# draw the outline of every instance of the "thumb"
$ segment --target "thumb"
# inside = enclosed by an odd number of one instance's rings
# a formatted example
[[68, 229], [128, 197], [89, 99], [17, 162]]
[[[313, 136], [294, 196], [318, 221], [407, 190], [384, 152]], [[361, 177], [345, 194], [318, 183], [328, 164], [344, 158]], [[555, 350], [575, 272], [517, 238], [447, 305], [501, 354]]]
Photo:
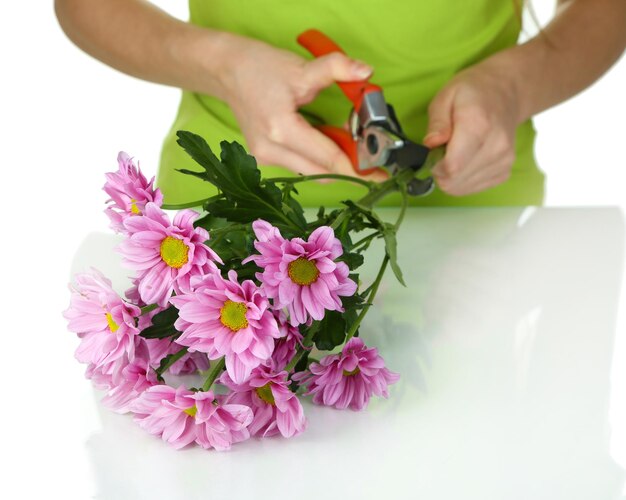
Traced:
[[452, 131], [452, 124], [453, 92], [449, 92], [444, 89], [433, 99], [428, 109], [428, 113], [429, 117], [427, 133], [423, 141], [426, 146], [432, 148], [446, 144], [450, 139]]
[[373, 72], [373, 68], [365, 63], [351, 58], [344, 54], [339, 52], [333, 52], [333, 53], [317, 58], [307, 63], [305, 69], [305, 78], [314, 91], [318, 91], [333, 84], [335, 82], [360, 81], [368, 79]]

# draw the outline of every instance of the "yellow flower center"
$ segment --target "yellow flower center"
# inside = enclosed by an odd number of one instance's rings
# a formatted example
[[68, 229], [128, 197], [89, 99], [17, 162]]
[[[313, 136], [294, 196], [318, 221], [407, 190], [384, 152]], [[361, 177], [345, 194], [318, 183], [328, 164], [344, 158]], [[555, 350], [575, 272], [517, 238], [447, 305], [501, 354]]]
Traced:
[[288, 274], [291, 280], [298, 285], [307, 286], [313, 283], [318, 279], [319, 271], [314, 262], [300, 256], [299, 258], [289, 263], [288, 268]]
[[188, 255], [189, 247], [180, 239], [168, 236], [161, 242], [160, 249], [160, 254], [163, 261], [172, 268], [180, 268], [188, 262]]
[[354, 370], [350, 371], [343, 370], [343, 376], [348, 377], [356, 375], [361, 372], [360, 371], [360, 370], [357, 366]]
[[109, 328], [112, 333], [114, 333], [119, 329], [119, 325], [114, 321], [112, 316], [110, 312], [105, 313], [105, 314]]
[[271, 405], [275, 405], [275, 400], [271, 388], [271, 382], [263, 386], [256, 388], [256, 392], [259, 397], [265, 402]]
[[184, 410], [183, 409], [184, 413], [185, 413], [194, 418], [197, 412], [197, 408], [195, 405], [191, 407]]
[[235, 332], [248, 326], [248, 322], [246, 316], [247, 306], [243, 303], [226, 300], [223, 306], [220, 310], [220, 319], [221, 323], [232, 331]]
[[137, 200], [131, 198], [131, 213], [138, 215], [141, 215], [141, 212], [137, 206], [136, 203]]

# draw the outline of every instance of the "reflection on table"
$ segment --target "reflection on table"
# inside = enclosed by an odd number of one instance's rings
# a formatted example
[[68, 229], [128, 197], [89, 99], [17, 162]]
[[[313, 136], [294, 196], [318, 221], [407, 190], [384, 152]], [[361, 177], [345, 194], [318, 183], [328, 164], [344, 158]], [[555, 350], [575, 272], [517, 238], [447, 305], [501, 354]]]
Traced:
[[[178, 452], [136, 427], [131, 418], [102, 411], [102, 428], [89, 437], [86, 444], [96, 473], [98, 498], [271, 498], [293, 496], [300, 499], [327, 498], [524, 499], [622, 499], [626, 472], [613, 457], [626, 451], [624, 427], [609, 427], [609, 406], [625, 408], [626, 394], [609, 395], [624, 250], [624, 222], [618, 209], [417, 209], [409, 211], [399, 238], [400, 262], [409, 288], [402, 288], [389, 273], [360, 334], [367, 343], [378, 347], [389, 367], [403, 376], [387, 400], [375, 400], [364, 413], [342, 412], [305, 403], [310, 428], [296, 439], [249, 440], [226, 454], [193, 449]], [[113, 236], [90, 235], [77, 254], [74, 272], [90, 264], [110, 275], [121, 290], [125, 274], [111, 250], [118, 241]], [[373, 279], [383, 247], [374, 245], [363, 273], [364, 280]]]

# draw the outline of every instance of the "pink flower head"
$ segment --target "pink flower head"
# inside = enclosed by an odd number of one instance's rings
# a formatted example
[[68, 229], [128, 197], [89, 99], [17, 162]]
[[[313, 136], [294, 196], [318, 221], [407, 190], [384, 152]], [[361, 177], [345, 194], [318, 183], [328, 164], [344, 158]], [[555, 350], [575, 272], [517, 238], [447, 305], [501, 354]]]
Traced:
[[75, 353], [76, 358], [83, 363], [93, 364], [95, 368], [105, 365], [127, 355], [131, 361], [134, 357], [135, 347], [141, 340], [138, 336], [139, 331], [135, 325], [135, 320], [141, 313], [139, 308], [122, 300], [112, 288], [111, 283], [103, 274], [93, 268], [89, 273], [82, 273], [75, 276], [76, 285], [69, 288], [72, 292], [69, 308], [63, 313], [68, 322], [69, 330], [75, 332], [81, 338], [81, 342]]
[[284, 239], [277, 228], [262, 220], [257, 220], [252, 224], [257, 240], [254, 244], [259, 254], [248, 257], [243, 263], [251, 260], [264, 270], [256, 276], [262, 283], [268, 297], [274, 300], [274, 308], [287, 307], [290, 315], [290, 321], [293, 326], [305, 323], [310, 319], [321, 320], [327, 310], [344, 311], [339, 296], [352, 296], [357, 288], [356, 283], [350, 279], [348, 266], [344, 263], [334, 261], [344, 252], [341, 243], [334, 235], [332, 228], [325, 226], [317, 228], [305, 242], [302, 238]]
[[275, 310], [273, 313], [278, 325], [279, 330], [281, 334], [280, 338], [276, 340], [274, 350], [270, 359], [267, 365], [271, 367], [274, 372], [278, 372], [284, 369], [291, 360], [295, 354], [298, 346], [302, 346], [303, 337], [298, 328], [289, 324], [286, 314], [281, 310]]
[[143, 392], [157, 383], [156, 374], [154, 370], [150, 367], [147, 360], [141, 356], [137, 356], [133, 362], [124, 365], [116, 367], [112, 374], [109, 390], [102, 400], [104, 406], [118, 413], [127, 413], [134, 402]]
[[147, 304], [158, 304], [164, 308], [174, 290], [177, 294], [189, 290], [189, 282], [192, 276], [203, 275], [216, 270], [215, 262], [222, 263], [217, 254], [204, 243], [210, 238], [208, 232], [202, 228], [194, 228], [193, 223], [199, 214], [192, 210], [182, 210], [177, 213], [172, 223], [167, 215], [155, 203], [146, 203], [143, 217], [129, 217], [123, 223], [130, 237], [121, 244], [119, 248], [126, 265], [138, 271], [138, 290], [141, 300]]
[[139, 292], [138, 288], [139, 286], [140, 280], [135, 277], [132, 281], [132, 286], [126, 290], [124, 294], [127, 301], [131, 302], [131, 303], [140, 307], [146, 306], [145, 302], [142, 301]]
[[159, 436], [175, 448], [180, 449], [194, 442], [205, 448], [214, 448], [218, 450], [228, 450], [232, 444], [249, 439], [248, 426], [253, 419], [251, 408], [236, 404], [214, 404], [215, 397], [212, 391], [200, 392], [192, 392], [181, 386], [177, 389], [164, 385], [156, 385], [149, 388], [130, 406], [135, 415], [135, 419], [139, 425], [150, 433]]
[[250, 375], [252, 369], [269, 359], [274, 348], [274, 340], [281, 335], [274, 317], [268, 308], [269, 303], [262, 290], [250, 280], [238, 284], [236, 271], [229, 271], [227, 281], [218, 273], [209, 274], [192, 280], [193, 294], [173, 296], [169, 301], [179, 309], [179, 318], [174, 326], [183, 333], [175, 342], [188, 347], [190, 351], [206, 352], [210, 360], [225, 356], [226, 368], [232, 379], [239, 383], [244, 382]]
[[227, 398], [228, 403], [235, 403], [244, 405], [252, 409], [254, 417], [249, 427], [250, 435], [266, 437], [275, 435], [279, 433], [286, 437], [290, 437], [303, 432], [307, 424], [301, 404], [297, 397], [288, 387], [287, 372], [272, 373], [269, 367], [259, 366], [253, 370], [250, 379], [243, 384], [236, 384], [230, 377], [228, 373], [224, 373], [219, 381], [233, 391]]
[[112, 172], [105, 174], [107, 180], [103, 189], [111, 198], [106, 202], [111, 204], [104, 210], [111, 222], [111, 228], [116, 232], [126, 233], [123, 223], [125, 218], [144, 214], [146, 203], [153, 202], [160, 207], [162, 203], [163, 197], [159, 189], [153, 188], [154, 176], [149, 182], [126, 152], [120, 152], [117, 159], [119, 167], [117, 172]]
[[91, 380], [92, 384], [97, 390], [108, 391], [114, 387], [113, 380], [115, 373], [120, 372], [128, 363], [128, 359], [126, 355], [113, 361], [100, 365], [90, 364], [89, 363], [85, 371], [85, 378]]
[[388, 397], [388, 385], [399, 381], [399, 375], [389, 370], [385, 367], [383, 358], [377, 354], [377, 348], [367, 348], [361, 339], [355, 337], [348, 341], [340, 354], [325, 356], [319, 363], [312, 363], [309, 367], [310, 373], [304, 372], [296, 374], [293, 378], [307, 386], [308, 391], [305, 395], [313, 395], [313, 402], [341, 409], [350, 408], [354, 410], [361, 410], [367, 405], [372, 394]]

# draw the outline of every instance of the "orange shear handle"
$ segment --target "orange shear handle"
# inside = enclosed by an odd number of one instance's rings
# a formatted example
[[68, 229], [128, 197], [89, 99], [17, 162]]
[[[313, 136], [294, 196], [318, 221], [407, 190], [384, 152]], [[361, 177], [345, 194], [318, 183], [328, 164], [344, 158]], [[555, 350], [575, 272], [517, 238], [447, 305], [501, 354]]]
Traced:
[[[333, 40], [318, 30], [311, 29], [304, 32], [298, 36], [297, 40], [300, 45], [306, 49], [315, 57], [325, 56], [334, 52], [345, 53]], [[343, 82], [336, 82], [346, 96], [353, 104], [357, 113], [361, 105], [363, 95], [373, 91], [381, 91], [381, 88], [364, 80], [365, 81]]]
[[[357, 149], [357, 144], [354, 140], [350, 132], [338, 127], [329, 125], [322, 125], [317, 127], [322, 133], [334, 141], [344, 152], [350, 160], [355, 172], [360, 175], [366, 175], [379, 169], [375, 168], [360, 170]], [[320, 57], [335, 52], [345, 53], [334, 41], [318, 30], [310, 29], [298, 36], [297, 40], [300, 45], [306, 49], [315, 57]], [[366, 81], [344, 82], [336, 82], [346, 96], [353, 104], [356, 111], [360, 109], [363, 97], [367, 93], [374, 91], [381, 91], [381, 88]]]

